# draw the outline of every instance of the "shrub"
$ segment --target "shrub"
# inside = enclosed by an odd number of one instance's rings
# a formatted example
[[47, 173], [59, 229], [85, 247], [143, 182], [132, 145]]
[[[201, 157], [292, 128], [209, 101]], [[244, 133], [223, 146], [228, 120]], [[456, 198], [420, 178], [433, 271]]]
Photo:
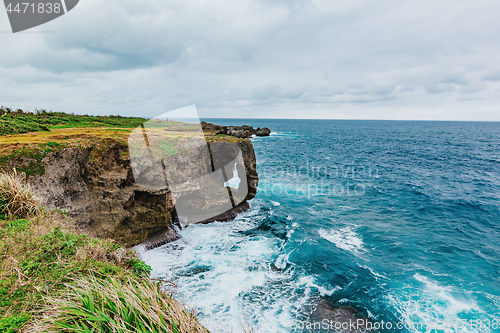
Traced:
[[0, 333], [13, 333], [18, 332], [18, 330], [26, 321], [27, 320], [25, 316], [10, 316], [6, 317], [0, 318]]
[[4, 173], [0, 174], [0, 214], [12, 216], [27, 217], [37, 215], [40, 211], [40, 206], [41, 202], [39, 197], [35, 194], [30, 185], [24, 184], [21, 177], [17, 174], [15, 168], [13, 174], [6, 174]]
[[136, 275], [142, 277], [147, 277], [150, 275], [152, 268], [148, 265], [146, 264], [142, 261], [136, 258], [132, 258], [127, 261], [128, 264], [132, 266]]

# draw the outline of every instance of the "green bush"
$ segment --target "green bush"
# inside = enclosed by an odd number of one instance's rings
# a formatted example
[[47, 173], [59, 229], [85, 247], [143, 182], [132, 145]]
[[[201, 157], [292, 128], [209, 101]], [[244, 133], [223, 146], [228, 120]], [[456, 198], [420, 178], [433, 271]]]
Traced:
[[135, 274], [140, 277], [146, 277], [150, 275], [152, 268], [148, 265], [143, 262], [143, 261], [133, 258], [126, 262], [133, 267], [134, 271]]
[[0, 333], [13, 333], [18, 332], [18, 330], [27, 320], [28, 319], [24, 316], [10, 316], [6, 317], [0, 318]]
[[176, 146], [178, 142], [178, 138], [164, 138], [158, 145], [158, 147], [164, 155], [164, 156], [168, 156], [167, 157], [176, 155], [176, 154], [180, 152], [176, 149]]

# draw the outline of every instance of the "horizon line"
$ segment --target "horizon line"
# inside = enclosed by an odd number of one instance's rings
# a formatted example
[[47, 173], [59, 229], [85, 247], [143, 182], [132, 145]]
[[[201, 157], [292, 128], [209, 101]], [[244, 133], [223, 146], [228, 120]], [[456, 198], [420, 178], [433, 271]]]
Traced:
[[[367, 119], [337, 118], [255, 118], [233, 117], [200, 117], [199, 120], [208, 119], [232, 119], [255, 120], [329, 120], [352, 121], [411, 121], [434, 122], [500, 122], [500, 120], [459, 120], [437, 119]], [[194, 118], [185, 118], [188, 119], [196, 119]]]

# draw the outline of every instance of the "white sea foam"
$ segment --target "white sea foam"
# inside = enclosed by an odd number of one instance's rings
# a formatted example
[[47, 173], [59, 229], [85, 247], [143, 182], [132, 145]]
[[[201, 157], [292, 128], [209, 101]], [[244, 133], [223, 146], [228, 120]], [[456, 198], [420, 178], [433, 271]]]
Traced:
[[137, 253], [140, 256], [147, 251], [145, 245], [141, 244], [134, 246], [133, 248]]
[[276, 259], [275, 264], [276, 268], [281, 269], [285, 269], [287, 264], [289, 254], [282, 254]]
[[386, 276], [376, 273], [373, 269], [368, 266], [364, 265], [359, 265], [358, 263], [358, 266], [369, 270], [371, 273], [371, 274], [375, 276], [377, 280], [378, 278], [389, 279]]
[[[406, 285], [402, 288], [393, 289], [389, 294], [388, 298], [392, 305], [396, 308], [406, 324], [410, 327], [417, 328], [417, 329], [410, 329], [410, 332], [434, 332], [433, 328], [439, 327], [441, 332], [449, 333], [454, 332], [493, 332], [486, 327], [475, 327], [469, 322], [464, 323], [461, 319], [469, 314], [474, 313], [480, 317], [484, 315], [484, 313], [473, 299], [464, 291], [459, 291], [452, 287], [448, 286], [443, 286], [427, 277], [416, 273], [413, 280], [420, 282], [420, 286], [414, 284]], [[419, 323], [425, 325], [426, 330], [418, 329]], [[453, 325], [459, 325], [454, 328]]]
[[311, 276], [304, 276], [299, 278], [298, 284], [299, 286], [303, 286], [309, 288], [315, 289], [319, 292], [321, 296], [331, 296], [336, 292], [343, 289], [339, 286], [335, 286], [335, 287], [331, 289], [328, 289], [324, 287], [317, 284], [315, 278]]
[[[315, 284], [298, 285], [298, 278], [293, 266], [288, 261], [291, 252], [283, 253], [281, 239], [261, 236], [249, 237], [241, 233], [247, 230], [255, 228], [257, 219], [253, 209], [230, 223], [214, 223], [206, 225], [191, 225], [180, 232], [182, 236], [180, 240], [143, 253], [142, 257], [153, 269], [153, 276], [169, 279], [176, 282], [180, 294], [185, 302], [199, 311], [201, 322], [212, 331], [242, 331], [248, 322], [258, 332], [289, 332], [294, 319], [305, 309], [313, 292], [330, 295], [334, 292]], [[273, 263], [280, 271], [271, 270]], [[297, 294], [297, 288], [302, 289], [301, 293]]]
[[363, 250], [363, 243], [360, 237], [353, 231], [348, 227], [337, 230], [333, 229], [329, 231], [322, 229], [318, 230], [319, 235], [323, 238], [334, 244], [339, 248], [350, 252], [357, 253]]
[[237, 167], [237, 163], [235, 163], [233, 173], [233, 177], [226, 182], [224, 184], [225, 187], [231, 187], [229, 188], [239, 189], [239, 187], [241, 180], [238, 175]]
[[291, 250], [293, 251], [279, 255], [275, 262], [275, 267], [279, 269], [285, 269], [287, 265], [289, 256], [295, 250]]
[[425, 284], [425, 290], [429, 293], [435, 296], [446, 304], [446, 312], [449, 314], [454, 315], [458, 314], [462, 312], [467, 312], [473, 310], [480, 311], [480, 309], [476, 303], [472, 300], [466, 300], [460, 301], [454, 298], [451, 294], [453, 292], [453, 288], [448, 286], [441, 287], [435, 282], [428, 278], [417, 273], [414, 276], [415, 279]]

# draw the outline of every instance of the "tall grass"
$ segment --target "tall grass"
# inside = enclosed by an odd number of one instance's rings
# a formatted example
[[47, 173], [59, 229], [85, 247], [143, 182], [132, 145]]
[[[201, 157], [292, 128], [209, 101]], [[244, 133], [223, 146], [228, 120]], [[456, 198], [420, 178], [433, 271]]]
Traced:
[[148, 279], [151, 268], [139, 259], [134, 251], [127, 250], [112, 241], [95, 239], [79, 232], [71, 219], [57, 211], [49, 211], [39, 207], [40, 199], [14, 170], [14, 174], [0, 174], [0, 333], [29, 332], [112, 332], [120, 333], [137, 332], [207, 332], [199, 323], [195, 314], [178, 301], [172, 297], [172, 290], [164, 291], [161, 285]]
[[0, 213], [11, 217], [16, 216], [23, 218], [37, 215], [40, 211], [41, 200], [33, 191], [30, 185], [23, 183], [23, 177], [17, 174], [15, 168], [13, 174], [0, 173]]
[[144, 332], [153, 333], [209, 332], [200, 325], [194, 313], [187, 310], [162, 289], [161, 284], [148, 280], [128, 279], [124, 280], [112, 279], [106, 280], [91, 278], [78, 280], [73, 284], [68, 285], [67, 291], [63, 298], [46, 300], [50, 307], [46, 310], [53, 315], [45, 319], [38, 327], [43, 328], [43, 332], [92, 332], [115, 333]]

